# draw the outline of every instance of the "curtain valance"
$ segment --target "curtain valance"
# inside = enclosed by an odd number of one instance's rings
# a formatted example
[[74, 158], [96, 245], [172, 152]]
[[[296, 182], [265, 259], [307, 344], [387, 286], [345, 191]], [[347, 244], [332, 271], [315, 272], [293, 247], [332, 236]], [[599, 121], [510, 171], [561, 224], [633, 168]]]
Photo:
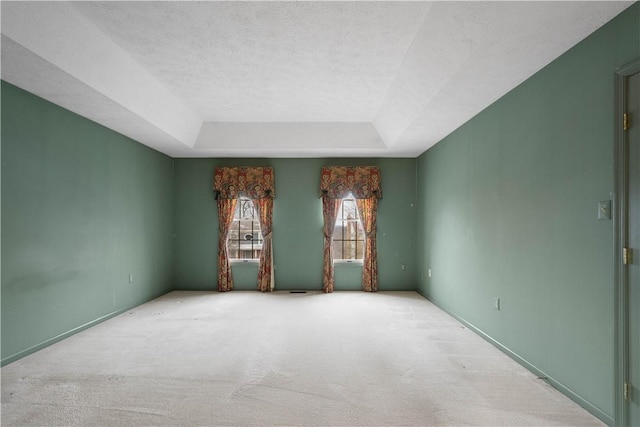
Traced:
[[331, 198], [344, 198], [350, 191], [356, 199], [368, 199], [372, 197], [382, 198], [382, 193], [379, 168], [374, 166], [346, 167], [338, 166], [336, 167], [322, 167], [320, 189], [321, 197], [324, 196]]
[[275, 192], [274, 172], [272, 167], [217, 167], [214, 173], [214, 184], [213, 188], [216, 193], [216, 198], [229, 199], [235, 199], [241, 196], [247, 197], [253, 199], [261, 199], [266, 197], [275, 198]]

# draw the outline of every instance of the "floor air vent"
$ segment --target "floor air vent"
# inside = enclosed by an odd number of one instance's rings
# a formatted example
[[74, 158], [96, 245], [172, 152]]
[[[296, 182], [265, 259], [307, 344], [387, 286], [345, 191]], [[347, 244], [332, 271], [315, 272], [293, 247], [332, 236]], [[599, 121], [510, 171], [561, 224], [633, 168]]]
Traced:
[[308, 291], [300, 290], [292, 290], [294, 291], [290, 291], [290, 293], [305, 293]]

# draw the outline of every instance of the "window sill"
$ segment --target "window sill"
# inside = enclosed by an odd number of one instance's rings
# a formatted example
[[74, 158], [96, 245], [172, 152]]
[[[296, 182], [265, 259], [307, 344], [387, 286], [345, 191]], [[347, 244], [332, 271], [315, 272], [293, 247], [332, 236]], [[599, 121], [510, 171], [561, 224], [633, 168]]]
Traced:
[[363, 260], [359, 260], [355, 259], [357, 260], [335, 260], [333, 261], [334, 265], [353, 265], [362, 266], [363, 264]]
[[259, 259], [231, 259], [229, 260], [232, 265], [235, 264], [259, 264]]

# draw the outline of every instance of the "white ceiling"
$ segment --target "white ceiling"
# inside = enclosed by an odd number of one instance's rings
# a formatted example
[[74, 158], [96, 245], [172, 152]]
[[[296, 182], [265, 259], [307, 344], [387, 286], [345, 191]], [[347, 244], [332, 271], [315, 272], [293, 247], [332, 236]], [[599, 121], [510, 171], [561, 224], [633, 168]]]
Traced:
[[629, 1], [513, 2], [396, 2], [390, 1], [358, 2], [168, 2], [15, 2], [1, 1], [2, 79], [170, 155], [176, 157], [416, 157], [633, 3]]

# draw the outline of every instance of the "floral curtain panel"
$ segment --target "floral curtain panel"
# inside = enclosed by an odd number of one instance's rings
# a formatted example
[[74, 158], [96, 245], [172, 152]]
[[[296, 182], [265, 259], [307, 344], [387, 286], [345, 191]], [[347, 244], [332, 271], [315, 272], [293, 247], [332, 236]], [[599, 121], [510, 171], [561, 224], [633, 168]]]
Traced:
[[375, 292], [378, 290], [377, 257], [376, 222], [377, 216], [377, 204], [378, 200], [375, 196], [367, 199], [356, 199], [357, 208], [360, 214], [365, 235], [365, 250], [363, 262], [362, 290], [369, 292]]
[[273, 199], [275, 195], [275, 184], [273, 167], [220, 167], [215, 169], [214, 176], [214, 188], [218, 205], [220, 230], [219, 235], [218, 264], [218, 291], [224, 291], [233, 290], [233, 282], [227, 248], [227, 242], [230, 226], [232, 221], [237, 199], [242, 196], [252, 199], [257, 210], [261, 229], [264, 238], [259, 262], [257, 284], [258, 290], [265, 292], [274, 291], [275, 283], [273, 264], [272, 233]]
[[275, 281], [273, 265], [272, 246], [272, 226], [273, 198], [269, 197], [255, 200], [254, 203], [257, 210], [263, 239], [263, 245], [260, 255], [260, 259], [257, 282], [258, 282], [258, 289], [262, 292], [269, 292], [274, 290], [275, 285]]
[[363, 265], [362, 290], [370, 292], [378, 291], [377, 253], [376, 232], [377, 202], [382, 196], [382, 192], [379, 168], [371, 166], [357, 167], [340, 167], [323, 167], [321, 171], [320, 193], [323, 200], [324, 234], [323, 286], [323, 292], [333, 292], [334, 286], [334, 275], [331, 239], [341, 199], [351, 193], [356, 200], [366, 237]]
[[322, 202], [324, 225], [323, 229], [324, 237], [323, 277], [323, 292], [330, 293], [334, 291], [334, 274], [332, 237], [337, 217], [341, 204], [341, 199], [335, 199], [327, 197], [323, 197]]
[[227, 241], [234, 215], [237, 199], [218, 199], [217, 203], [219, 223], [218, 267], [218, 291], [223, 292], [228, 291], [233, 289], [233, 281], [227, 246]]

